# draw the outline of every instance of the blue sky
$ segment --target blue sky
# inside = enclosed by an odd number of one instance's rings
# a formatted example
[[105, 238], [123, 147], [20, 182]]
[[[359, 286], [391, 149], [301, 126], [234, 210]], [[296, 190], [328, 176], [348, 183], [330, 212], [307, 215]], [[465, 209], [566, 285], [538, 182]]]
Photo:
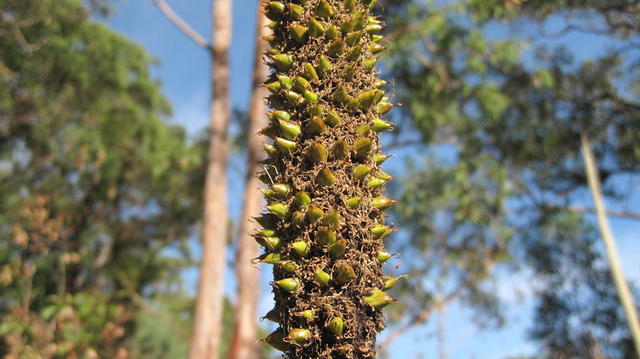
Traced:
[[[192, 136], [200, 134], [208, 124], [209, 76], [208, 55], [173, 26], [149, 0], [121, 0], [109, 22], [113, 28], [145, 47], [160, 63], [154, 70], [154, 75], [162, 82], [163, 90], [173, 105], [174, 114], [170, 121], [185, 126]], [[507, 299], [507, 325], [500, 329], [478, 329], [472, 322], [470, 312], [458, 306], [450, 306], [443, 317], [446, 331], [445, 346], [449, 359], [490, 359], [522, 354], [535, 354], [535, 346], [526, 340], [526, 331], [530, 321], [533, 304], [526, 274], [497, 273], [496, 290]], [[233, 0], [233, 37], [231, 53], [232, 101], [234, 108], [245, 108], [250, 97], [249, 90], [254, 47], [255, 19], [257, 0]], [[437, 357], [438, 350], [435, 338], [435, 325], [433, 321], [422, 327], [413, 329], [392, 344], [392, 358], [412, 359]], [[627, 220], [611, 220], [617, 238], [625, 270], [630, 278], [640, 279], [639, 255], [640, 251], [639, 223]], [[210, 38], [211, 0], [168, 0], [172, 7], [205, 37]], [[581, 56], [593, 55], [605, 46], [600, 38], [573, 34], [569, 42], [572, 48]], [[241, 180], [242, 166], [232, 164], [230, 176], [230, 202], [232, 215], [237, 216], [242, 201], [235, 200], [241, 193]], [[260, 306], [263, 313], [270, 309], [272, 300], [267, 283], [270, 279], [267, 268], [262, 268], [264, 293]], [[234, 283], [230, 272], [226, 286], [229, 295], [233, 296]], [[394, 164], [390, 163], [389, 173], [393, 174]], [[640, 196], [634, 195], [635, 202], [640, 204]], [[583, 203], [591, 203], [586, 193]], [[186, 277], [195, 280], [195, 272]], [[397, 161], [396, 168], [402, 165]]]

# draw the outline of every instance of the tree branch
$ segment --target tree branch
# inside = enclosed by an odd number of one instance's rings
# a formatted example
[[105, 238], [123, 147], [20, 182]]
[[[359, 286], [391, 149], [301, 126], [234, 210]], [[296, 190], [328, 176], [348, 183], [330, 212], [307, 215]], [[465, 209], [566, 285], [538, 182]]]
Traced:
[[200, 34], [194, 29], [183, 19], [163, 0], [152, 0], [153, 2], [159, 9], [174, 25], [199, 46], [211, 52], [212, 48], [211, 44]]
[[[628, 211], [622, 211], [606, 210], [607, 216], [640, 220], [640, 213]], [[573, 212], [578, 213], [593, 213], [596, 211], [595, 208], [586, 207], [582, 206], [570, 206], [568, 209]]]

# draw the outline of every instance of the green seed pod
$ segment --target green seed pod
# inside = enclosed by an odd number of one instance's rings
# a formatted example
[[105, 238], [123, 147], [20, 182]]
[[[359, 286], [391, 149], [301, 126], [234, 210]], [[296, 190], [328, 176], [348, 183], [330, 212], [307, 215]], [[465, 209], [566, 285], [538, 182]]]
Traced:
[[276, 236], [276, 231], [272, 229], [263, 229], [258, 231], [258, 235], [262, 237], [271, 237]]
[[316, 243], [317, 243], [323, 246], [327, 246], [332, 244], [336, 242], [337, 237], [335, 232], [330, 229], [329, 227], [326, 227], [322, 226], [324, 227], [319, 227], [319, 228], [316, 234], [315, 239]]
[[348, 156], [348, 147], [344, 139], [340, 139], [335, 142], [331, 149], [331, 156], [332, 158], [337, 160], [344, 159]]
[[362, 178], [369, 174], [371, 172], [371, 168], [365, 165], [358, 165], [353, 168], [352, 172], [352, 176], [355, 178]]
[[360, 204], [362, 201], [362, 197], [353, 197], [348, 199], [347, 199], [346, 203], [350, 208], [355, 209], [359, 208]]
[[266, 319], [276, 323], [280, 323], [280, 318], [279, 311], [275, 308], [271, 310], [262, 318], [265, 319]]
[[274, 82], [266, 84], [265, 85], [265, 86], [271, 93], [278, 94], [281, 88], [281, 85], [279, 81], [274, 81]]
[[313, 37], [318, 37], [322, 36], [325, 32], [325, 28], [324, 27], [320, 22], [315, 19], [311, 19], [309, 22], [309, 35]]
[[309, 310], [305, 310], [300, 313], [301, 316], [310, 321], [314, 319], [315, 319], [315, 311], [310, 309]]
[[275, 196], [282, 198], [286, 197], [291, 191], [291, 187], [285, 184], [274, 184], [271, 186]]
[[285, 72], [289, 70], [291, 67], [293, 63], [293, 59], [290, 55], [284, 54], [278, 54], [271, 57], [277, 70]]
[[354, 10], [355, 8], [355, 0], [345, 0], [345, 8], [350, 11]]
[[294, 90], [299, 92], [303, 92], [310, 87], [310, 83], [304, 78], [300, 76], [298, 76], [293, 80], [292, 87]]
[[319, 64], [317, 69], [318, 73], [322, 76], [324, 76], [329, 73], [328, 72], [332, 70], [333, 66], [329, 59], [325, 56], [324, 55], [320, 56]]
[[371, 178], [367, 183], [367, 186], [372, 189], [378, 188], [384, 185], [387, 181], [383, 179], [374, 177], [375, 178]]
[[344, 325], [343, 319], [340, 317], [333, 317], [326, 325], [326, 329], [332, 334], [336, 336], [342, 335], [343, 331]]
[[315, 272], [315, 277], [316, 281], [320, 287], [327, 287], [331, 278], [330, 274], [318, 268]]
[[386, 225], [381, 224], [377, 224], [371, 228], [371, 233], [377, 238], [381, 237], [386, 231], [390, 229], [390, 227]]
[[332, 25], [328, 27], [325, 33], [325, 36], [330, 40], [336, 39], [339, 35], [340, 37], [340, 32], [336, 26], [334, 25]]
[[352, 280], [356, 277], [355, 271], [351, 265], [345, 263], [336, 265], [334, 272], [334, 277], [335, 281], [338, 285], [342, 285], [346, 284]]
[[[277, 54], [281, 53], [281, 51], [277, 49], [275, 49], [271, 48], [273, 49], [268, 49], [266, 53], [271, 56], [273, 55], [277, 55]], [[270, 24], [275, 24], [276, 28], [279, 24], [278, 22], [273, 22]]]
[[302, 96], [298, 93], [294, 91], [287, 91], [285, 94], [285, 98], [288, 103], [292, 106], [302, 102], [304, 100]]
[[265, 213], [258, 217], [254, 217], [255, 220], [264, 228], [268, 229], [273, 228], [276, 224], [279, 218], [269, 213]]
[[322, 186], [327, 186], [325, 187], [331, 186], [337, 182], [337, 178], [335, 176], [332, 171], [327, 168], [322, 168], [316, 177], [316, 183]]
[[381, 52], [385, 50], [385, 47], [375, 42], [372, 42], [369, 47], [370, 51], [374, 54], [380, 53]]
[[372, 160], [378, 165], [380, 165], [390, 157], [389, 155], [378, 154], [374, 154], [373, 156], [372, 154]]
[[391, 303], [395, 302], [396, 300], [383, 291], [375, 289], [370, 292], [369, 296], [364, 298], [365, 302], [370, 305], [376, 309], [381, 309]]
[[285, 218], [287, 217], [289, 213], [289, 209], [287, 205], [282, 203], [278, 203], [270, 205], [266, 207], [270, 212], [274, 214], [280, 218]]
[[333, 230], [335, 230], [339, 228], [341, 222], [341, 218], [338, 212], [334, 211], [327, 213], [326, 215], [321, 218], [320, 222], [322, 225], [327, 226]]
[[287, 153], [296, 148], [296, 142], [284, 138], [278, 137], [274, 140], [276, 146], [281, 152], [286, 153]]
[[283, 13], [286, 8], [285, 4], [281, 2], [277, 1], [272, 1], [268, 3], [267, 4], [265, 11], [265, 15], [270, 19], [276, 21], [274, 20], [279, 20]]
[[391, 180], [394, 177], [387, 173], [382, 171], [379, 172], [379, 177], [387, 181]]
[[282, 88], [285, 89], [289, 90], [291, 89], [293, 85], [293, 81], [291, 78], [291, 77], [284, 75], [278, 75], [278, 80], [281, 85]]
[[328, 18], [334, 15], [334, 10], [332, 6], [325, 0], [321, 0], [318, 5], [316, 9], [316, 15], [317, 15], [322, 18]]
[[274, 111], [270, 113], [268, 117], [272, 122], [276, 122], [278, 120], [289, 121], [291, 120], [291, 116], [288, 112], [279, 110], [280, 111]]
[[274, 156], [277, 152], [277, 148], [272, 145], [267, 144], [263, 144], [263, 148], [270, 156]]
[[381, 263], [383, 263], [390, 259], [393, 255], [386, 251], [382, 250], [377, 252], [376, 259]]
[[361, 138], [357, 140], [356, 141], [353, 147], [355, 152], [356, 158], [362, 160], [366, 158], [371, 150], [373, 144], [370, 138]]
[[365, 27], [365, 31], [370, 34], [374, 34], [377, 32], [381, 31], [383, 28], [384, 27], [380, 24], [370, 24]]
[[352, 81], [354, 77], [355, 71], [355, 69], [353, 65], [346, 65], [342, 71], [341, 74], [342, 78], [346, 81]]
[[384, 99], [376, 106], [378, 113], [382, 115], [387, 113], [392, 109], [394, 105], [388, 102]]
[[309, 254], [310, 250], [309, 244], [303, 241], [296, 241], [291, 244], [292, 247], [297, 254], [302, 257], [306, 257]]
[[275, 251], [279, 249], [281, 241], [280, 238], [276, 237], [257, 237], [257, 242], [264, 247], [271, 251]]
[[389, 122], [379, 119], [373, 119], [371, 123], [371, 128], [376, 132], [381, 132], [392, 128], [393, 125]]
[[306, 103], [310, 104], [314, 104], [318, 102], [319, 100], [319, 98], [317, 94], [311, 91], [307, 90], [305, 91], [304, 92], [304, 98]]
[[306, 329], [290, 329], [288, 336], [284, 340], [293, 343], [297, 345], [302, 345], [308, 342], [312, 337], [312, 335], [310, 331]]
[[307, 210], [306, 215], [306, 221], [308, 224], [312, 224], [319, 220], [320, 218], [324, 216], [324, 212], [319, 208], [315, 207], [311, 207]]
[[381, 88], [385, 87], [388, 83], [387, 81], [380, 79], [376, 79], [374, 83], [374, 86], [377, 88]]
[[361, 31], [356, 31], [350, 33], [346, 35], [345, 39], [345, 43], [350, 46], [354, 46], [359, 43], [362, 38], [363, 34]]
[[343, 257], [345, 255], [347, 246], [347, 241], [343, 239], [338, 240], [329, 246], [328, 251], [330, 257], [334, 259], [339, 259]]
[[330, 43], [328, 48], [327, 50], [327, 54], [332, 57], [336, 57], [343, 54], [345, 51], [345, 43], [343, 39], [339, 38]]
[[319, 135], [323, 133], [327, 130], [327, 127], [324, 121], [321, 117], [313, 116], [309, 121], [306, 127], [306, 132], [311, 135], [315, 135], [313, 136]]
[[358, 59], [361, 56], [362, 52], [362, 46], [360, 45], [356, 46], [354, 46], [348, 53], [346, 57], [348, 61], [354, 61]]
[[358, 100], [360, 104], [360, 108], [363, 110], [367, 110], [377, 103], [381, 100], [384, 93], [383, 91], [376, 89], [372, 90], [363, 92], [358, 96]]
[[298, 43], [302, 44], [307, 41], [306, 40], [308, 31], [308, 28], [304, 26], [297, 24], [291, 24], [289, 28], [291, 35]]
[[279, 328], [273, 332], [268, 336], [266, 337], [264, 341], [271, 345], [271, 346], [277, 350], [284, 352], [290, 349], [290, 345], [284, 341], [285, 336], [282, 328]]
[[302, 288], [302, 283], [296, 278], [287, 278], [277, 281], [275, 281], [275, 284], [282, 289], [289, 293], [292, 293], [297, 291]]
[[319, 163], [326, 162], [327, 160], [328, 154], [327, 150], [325, 146], [317, 143], [310, 146], [308, 152], [307, 151], [307, 156], [311, 161], [313, 163]]
[[388, 198], [384, 196], [378, 196], [373, 199], [371, 203], [373, 207], [377, 209], [382, 210], [386, 209], [392, 206], [395, 202], [395, 201]]
[[280, 253], [267, 253], [260, 257], [259, 256], [260, 262], [267, 264], [272, 264], [274, 265], [279, 263], [281, 259], [281, 257]]
[[282, 134], [286, 139], [291, 140], [295, 139], [295, 138], [302, 133], [300, 126], [292, 122], [289, 122], [280, 120], [279, 123], [280, 130]]
[[319, 78], [317, 73], [315, 69], [311, 64], [307, 63], [305, 63], [303, 67], [303, 75], [308, 81], [316, 80]]
[[296, 212], [293, 212], [291, 217], [291, 221], [294, 226], [301, 227], [304, 223], [304, 219], [305, 217], [303, 213], [299, 211], [294, 211]]
[[393, 277], [389, 276], [385, 276], [385, 282], [383, 288], [385, 291], [390, 289], [394, 287], [399, 279], [406, 277], [406, 276]]
[[348, 103], [350, 99], [350, 97], [347, 92], [346, 88], [344, 86], [340, 85], [336, 90], [333, 95], [333, 102], [339, 105], [344, 105]]
[[374, 42], [378, 42], [384, 38], [382, 35], [371, 35], [371, 41]]
[[309, 206], [311, 203], [311, 199], [309, 195], [305, 192], [304, 191], [300, 191], [295, 195], [294, 200], [295, 204], [300, 208]]
[[369, 135], [372, 129], [367, 125], [360, 125], [357, 129], [358, 134], [359, 134], [364, 137], [370, 136]]
[[291, 273], [295, 273], [298, 269], [298, 265], [295, 263], [291, 261], [281, 261], [278, 265], [279, 269]]
[[336, 112], [332, 110], [325, 116], [325, 121], [329, 126], [334, 127], [338, 125], [341, 121], [340, 117], [337, 112]]
[[292, 19], [297, 20], [302, 16], [304, 10], [302, 6], [296, 4], [290, 3], [288, 4], [287, 4], [289, 15]]
[[324, 111], [323, 107], [317, 104], [315, 105], [309, 106], [308, 111], [311, 116], [319, 116], [319, 117], [323, 116], [324, 112]]

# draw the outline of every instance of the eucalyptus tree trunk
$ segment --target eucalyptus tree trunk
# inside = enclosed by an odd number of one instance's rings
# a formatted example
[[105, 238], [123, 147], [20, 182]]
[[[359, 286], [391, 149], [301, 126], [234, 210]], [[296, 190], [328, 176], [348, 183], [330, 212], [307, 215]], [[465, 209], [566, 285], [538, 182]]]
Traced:
[[266, 43], [263, 38], [268, 35], [266, 24], [266, 19], [262, 13], [261, 6], [258, 6], [255, 52], [252, 85], [252, 93], [247, 128], [247, 167], [245, 179], [244, 200], [239, 232], [238, 250], [236, 259], [237, 293], [234, 330], [228, 359], [258, 358], [257, 343], [257, 308], [260, 291], [260, 272], [249, 263], [259, 255], [259, 248], [250, 233], [256, 231], [258, 226], [256, 222], [247, 220], [258, 215], [261, 210], [262, 197], [258, 189], [261, 184], [256, 175], [260, 168], [260, 161], [265, 157], [262, 151], [261, 140], [258, 131], [266, 125], [266, 121], [264, 99], [268, 93], [262, 84], [268, 76], [268, 68], [261, 58], [266, 50]]
[[273, 141], [264, 146], [268, 156], [261, 179], [271, 186], [263, 192], [267, 200], [266, 212], [256, 219], [264, 227], [255, 233], [255, 238], [265, 248], [261, 261], [273, 264], [275, 307], [265, 317], [279, 323], [279, 328], [264, 339], [290, 359], [325, 358], [374, 358], [376, 353], [376, 335], [385, 327], [381, 309], [395, 300], [385, 292], [395, 284], [396, 279], [383, 275], [382, 264], [392, 256], [384, 248], [383, 239], [394, 231], [385, 222], [384, 211], [395, 202], [383, 195], [383, 187], [391, 177], [380, 168], [387, 156], [380, 153], [379, 133], [392, 127], [391, 123], [379, 118], [393, 107], [380, 89], [387, 84], [376, 77], [376, 54], [383, 50], [378, 33], [383, 27], [381, 22], [369, 14], [376, 0], [298, 0], [288, 2], [272, 1], [265, 3], [265, 13], [273, 22], [268, 26], [275, 31], [267, 39], [270, 44], [268, 64], [275, 70], [267, 82], [270, 125], [261, 132]]

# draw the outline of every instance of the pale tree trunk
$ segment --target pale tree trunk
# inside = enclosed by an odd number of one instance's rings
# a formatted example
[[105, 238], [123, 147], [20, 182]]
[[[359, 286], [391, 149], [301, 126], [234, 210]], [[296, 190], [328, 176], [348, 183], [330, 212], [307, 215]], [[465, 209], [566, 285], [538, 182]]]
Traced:
[[231, 39], [231, 23], [232, 9], [231, 0], [214, 0], [213, 5], [212, 45], [211, 49], [212, 57], [211, 66], [212, 96], [210, 111], [210, 140], [204, 192], [204, 213], [202, 225], [202, 255], [193, 329], [189, 359], [215, 359], [219, 358], [220, 339], [222, 328], [224, 274], [228, 233], [227, 192], [228, 125], [230, 117], [229, 96], [229, 50]]
[[268, 30], [266, 26], [266, 19], [262, 13], [261, 3], [259, 1], [257, 18], [256, 39], [252, 86], [252, 93], [247, 128], [247, 148], [248, 152], [244, 194], [244, 203], [240, 221], [238, 251], [236, 259], [237, 299], [235, 314], [236, 320], [228, 359], [236, 359], [257, 358], [257, 308], [259, 297], [260, 272], [251, 265], [250, 261], [259, 255], [259, 245], [249, 233], [257, 229], [258, 224], [248, 218], [256, 216], [260, 213], [262, 202], [262, 196], [258, 190], [260, 183], [255, 174], [260, 169], [259, 162], [263, 156], [260, 136], [257, 132], [266, 126], [266, 122], [264, 98], [267, 94], [263, 83], [268, 74], [268, 69], [261, 56], [266, 50], [266, 43], [262, 38], [268, 35]]

